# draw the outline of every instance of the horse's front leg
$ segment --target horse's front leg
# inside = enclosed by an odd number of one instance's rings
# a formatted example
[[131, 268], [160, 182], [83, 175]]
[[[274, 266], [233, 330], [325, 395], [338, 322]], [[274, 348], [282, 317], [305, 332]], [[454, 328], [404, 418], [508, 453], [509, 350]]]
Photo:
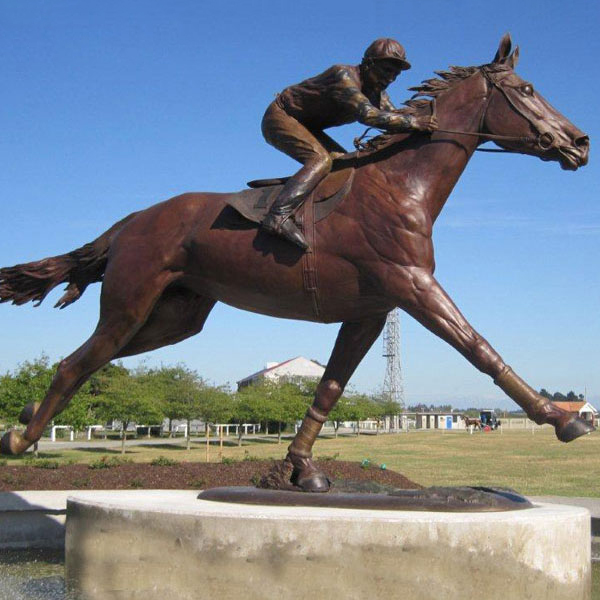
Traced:
[[308, 409], [300, 428], [288, 449], [287, 460], [291, 462], [294, 468], [291, 482], [308, 492], [326, 492], [329, 488], [329, 480], [312, 462], [312, 447], [328, 415], [341, 395], [349, 379], [384, 327], [387, 314], [377, 316], [354, 322], [343, 322], [325, 371], [317, 389], [313, 403]]
[[538, 424], [549, 423], [553, 425], [559, 440], [567, 442], [594, 430], [593, 426], [582, 419], [560, 409], [536, 392], [507, 366], [499, 355], [484, 338], [473, 329], [438, 282], [428, 270], [415, 267], [396, 267], [386, 270], [385, 285], [386, 291], [396, 299], [398, 305], [435, 334], [449, 343], [468, 359], [479, 370], [491, 376], [496, 384], [525, 411], [529, 418]]

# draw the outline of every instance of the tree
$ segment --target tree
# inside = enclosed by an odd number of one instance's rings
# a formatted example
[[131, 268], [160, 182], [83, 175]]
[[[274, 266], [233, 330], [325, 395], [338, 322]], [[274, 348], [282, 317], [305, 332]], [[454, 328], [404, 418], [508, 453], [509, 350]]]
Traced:
[[180, 365], [163, 374], [164, 378], [163, 403], [164, 410], [163, 414], [167, 415], [169, 419], [185, 420], [187, 425], [186, 440], [186, 448], [190, 451], [191, 445], [191, 421], [200, 418], [201, 409], [199, 399], [200, 388], [204, 383], [195, 370], [190, 370]]
[[99, 389], [103, 390], [96, 397], [98, 415], [102, 417], [107, 421], [114, 420], [120, 421], [122, 425], [122, 440], [121, 453], [124, 454], [128, 426], [132, 423], [155, 423], [163, 421], [163, 414], [160, 404], [154, 399], [152, 389], [143, 373], [131, 374], [123, 365], [119, 365], [114, 369], [110, 369], [98, 378]]
[[360, 421], [374, 415], [377, 411], [377, 409], [371, 401], [369, 397], [363, 394], [355, 394], [348, 397], [348, 404], [347, 408], [350, 416], [350, 420], [356, 421], [357, 425], [357, 435], [360, 435]]
[[95, 409], [95, 397], [91, 394], [89, 382], [87, 382], [77, 392], [70, 401], [64, 411], [55, 416], [53, 422], [58, 425], [71, 425], [75, 431], [80, 431], [89, 425], [92, 425], [98, 422]]
[[163, 414], [170, 420], [185, 420], [187, 424], [186, 446], [189, 451], [191, 444], [191, 420], [201, 419], [205, 422], [208, 435], [208, 427], [209, 423], [228, 421], [231, 410], [229, 399], [229, 395], [224, 387], [211, 386], [200, 377], [197, 372], [189, 369], [183, 365], [177, 365], [173, 367], [161, 367], [161, 369], [148, 372], [145, 377], [150, 381], [161, 401], [163, 408]]
[[[190, 413], [190, 402], [201, 380], [196, 372], [189, 369], [184, 364], [178, 364], [174, 366], [162, 366], [156, 369], [145, 369], [144, 378], [147, 384], [152, 388], [155, 399], [161, 406], [164, 417], [168, 419], [168, 426], [169, 436], [172, 437], [172, 420], [187, 420]], [[188, 421], [187, 436], [189, 438], [190, 429]]]
[[42, 354], [39, 358], [21, 363], [13, 373], [8, 372], [0, 378], [0, 416], [9, 424], [16, 424], [20, 413], [26, 404], [34, 402], [40, 402], [44, 397], [50, 386], [54, 371], [50, 365], [49, 358]]
[[277, 422], [278, 430], [278, 443], [281, 443], [282, 424], [294, 423], [303, 418], [307, 408], [311, 402], [314, 394], [313, 390], [315, 386], [310, 385], [306, 386], [302, 381], [298, 381], [282, 380], [284, 381], [273, 383], [267, 383], [266, 388], [269, 399], [268, 404], [270, 419]]
[[558, 391], [553, 394], [549, 393], [545, 388], [542, 388], [539, 393], [542, 396], [552, 401], [567, 401], [571, 402], [584, 401], [586, 397], [582, 394], [577, 394], [571, 390], [565, 395]]
[[231, 420], [238, 425], [238, 446], [242, 446], [242, 439], [243, 433], [242, 424], [254, 420], [256, 415], [256, 408], [258, 401], [258, 396], [252, 388], [255, 386], [249, 385], [234, 393], [231, 404]]
[[225, 387], [219, 387], [203, 384], [198, 391], [198, 413], [205, 423], [206, 439], [206, 461], [209, 462], [209, 440], [210, 432], [209, 425], [228, 421], [232, 413], [232, 404], [230, 395]]
[[350, 398], [344, 395], [338, 399], [336, 404], [329, 414], [329, 419], [333, 422], [334, 426], [335, 436], [337, 439], [339, 427], [342, 422], [352, 420], [353, 414], [350, 404], [351, 404]]
[[378, 395], [371, 398], [371, 399], [377, 406], [378, 419], [387, 417], [391, 418], [401, 413], [402, 411], [402, 405], [398, 402], [394, 401], [389, 395]]
[[388, 399], [390, 406], [385, 406], [380, 397], [367, 396], [368, 405], [367, 418], [374, 418], [377, 422], [376, 434], [378, 435], [381, 422], [386, 414], [391, 414], [386, 412], [386, 410], [394, 411], [399, 404]]

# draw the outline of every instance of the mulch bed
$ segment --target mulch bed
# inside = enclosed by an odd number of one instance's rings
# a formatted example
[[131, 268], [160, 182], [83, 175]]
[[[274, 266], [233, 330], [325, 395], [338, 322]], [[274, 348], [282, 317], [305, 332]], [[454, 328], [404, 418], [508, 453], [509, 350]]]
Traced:
[[[107, 468], [93, 469], [83, 464], [62, 465], [54, 469], [32, 466], [0, 466], [0, 491], [90, 489], [206, 489], [214, 487], [242, 485], [255, 485], [268, 474], [276, 463], [271, 460], [245, 460], [232, 463], [216, 463], [186, 462], [165, 466], [161, 466], [144, 463], [129, 463]], [[371, 481], [401, 489], [422, 489], [420, 485], [395, 472], [374, 466], [362, 467], [359, 463], [330, 460], [326, 461], [315, 461], [331, 480]]]

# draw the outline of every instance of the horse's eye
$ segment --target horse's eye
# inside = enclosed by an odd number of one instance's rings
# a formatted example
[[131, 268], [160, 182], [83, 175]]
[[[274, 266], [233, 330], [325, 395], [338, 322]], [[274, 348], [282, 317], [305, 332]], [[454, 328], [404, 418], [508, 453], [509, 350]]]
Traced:
[[533, 88], [534, 87], [530, 84], [526, 84], [520, 87], [521, 91], [521, 92], [525, 94], [525, 95], [532, 96], [534, 91]]

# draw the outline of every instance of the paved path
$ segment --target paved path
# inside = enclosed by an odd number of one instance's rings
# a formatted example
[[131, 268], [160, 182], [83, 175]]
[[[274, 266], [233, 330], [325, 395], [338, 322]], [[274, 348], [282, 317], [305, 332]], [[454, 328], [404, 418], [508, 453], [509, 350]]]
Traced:
[[[53, 442], [47, 439], [42, 439], [38, 444], [39, 451], [67, 450], [72, 449], [107, 448], [120, 448], [122, 443], [120, 439], [96, 439], [91, 441], [83, 440], [76, 440], [72, 442], [64, 440]], [[143, 445], [152, 446], [171, 445], [185, 447], [186, 443], [186, 438], [179, 437], [177, 438], [137, 437], [126, 440], [126, 447]], [[277, 435], [268, 434], [269, 436], [257, 434], [255, 435], [244, 436], [244, 441], [251, 440], [268, 439], [277, 440]], [[191, 442], [195, 444], [205, 443], [207, 439], [203, 436], [195, 436], [191, 438]], [[224, 444], [237, 444], [237, 436], [224, 437]], [[212, 444], [216, 444], [219, 440], [218, 436], [211, 436], [210, 440]], [[282, 439], [291, 439], [291, 437], [282, 435]]]

